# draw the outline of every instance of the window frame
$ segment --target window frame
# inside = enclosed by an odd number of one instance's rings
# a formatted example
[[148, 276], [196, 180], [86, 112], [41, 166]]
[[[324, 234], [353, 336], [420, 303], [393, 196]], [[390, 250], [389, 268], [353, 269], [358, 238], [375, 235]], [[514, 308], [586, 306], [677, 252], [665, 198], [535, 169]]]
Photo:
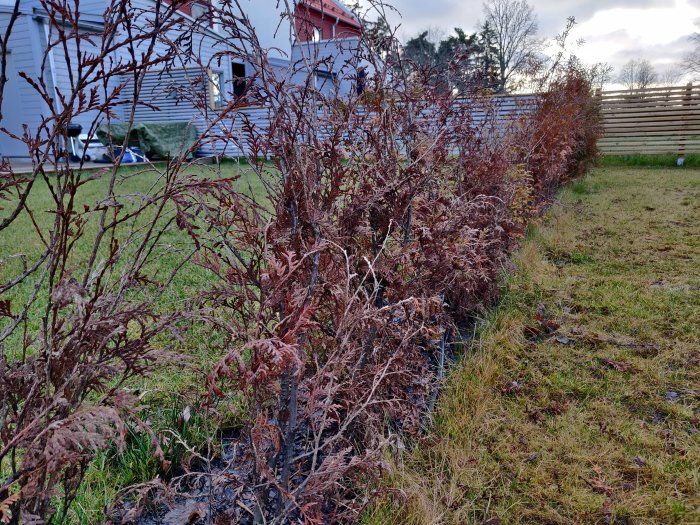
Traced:
[[[241, 62], [231, 62], [231, 69], [233, 85], [233, 93], [235, 98], [238, 99], [244, 98], [249, 88], [246, 73], [246, 64]], [[235, 69], [240, 68], [238, 72]], [[241, 71], [243, 75], [238, 74]]]
[[225, 103], [224, 96], [224, 72], [209, 68], [207, 73], [208, 75], [208, 82], [209, 108], [212, 110], [218, 110], [223, 108]]
[[[208, 6], [201, 2], [196, 1], [191, 4], [190, 12], [193, 19], [197, 20], [201, 19], [205, 17], [210, 18], [211, 12]], [[199, 13], [195, 13], [195, 9], [199, 11]]]
[[314, 86], [316, 90], [322, 91], [328, 82], [330, 82], [329, 86], [334, 87], [336, 86], [337, 79], [338, 77], [338, 73], [332, 71], [320, 70], [316, 69], [314, 72]]

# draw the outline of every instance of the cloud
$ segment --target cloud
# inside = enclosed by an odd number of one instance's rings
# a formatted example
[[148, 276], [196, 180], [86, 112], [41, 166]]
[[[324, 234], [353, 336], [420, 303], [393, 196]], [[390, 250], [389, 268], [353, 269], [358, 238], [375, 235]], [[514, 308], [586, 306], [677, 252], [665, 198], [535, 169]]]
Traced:
[[[683, 56], [690, 48], [689, 35], [699, 30], [700, 16], [700, 0], [529, 0], [537, 13], [542, 37], [552, 37], [563, 29], [567, 17], [574, 16], [579, 23], [572, 34], [573, 39], [584, 39], [586, 43], [576, 53], [587, 62], [608, 62], [618, 69], [629, 59], [647, 58], [660, 68], [668, 64], [680, 62]], [[482, 18], [482, 0], [388, 0], [402, 13], [402, 17], [393, 17], [390, 22], [402, 25], [398, 33], [401, 38], [409, 38], [430, 27], [437, 28], [444, 33], [450, 33], [454, 27], [460, 27], [468, 31], [474, 31]]]
[[[428, 27], [435, 26], [450, 28], [458, 26], [471, 30], [477, 27], [483, 11], [483, 0], [395, 0], [390, 3], [401, 12], [403, 18], [393, 17], [394, 23], [400, 23], [408, 34], [415, 34]], [[645, 9], [650, 8], [674, 8], [675, 0], [530, 0], [538, 15], [542, 31], [545, 35], [553, 36], [564, 26], [568, 16], [575, 16], [579, 23], [585, 22], [600, 11], [621, 8]], [[700, 0], [688, 0], [696, 3], [700, 7]]]
[[665, 66], [672, 65], [678, 63], [679, 51], [683, 54], [690, 51], [692, 46], [689, 40], [684, 37], [668, 44], [651, 47], [646, 46], [640, 47], [627, 47], [623, 48], [611, 55], [611, 61], [623, 64], [630, 60], [637, 59], [641, 56], [658, 66], [660, 71]]
[[579, 24], [585, 23], [594, 17], [597, 13], [617, 9], [634, 9], [645, 10], [651, 8], [673, 9], [675, 5], [674, 0], [595, 0], [591, 1], [583, 0], [534, 0], [532, 3], [538, 13], [543, 31], [549, 33], [559, 31], [567, 17], [574, 16]]
[[617, 7], [598, 11], [588, 20], [576, 27], [573, 37], [586, 39], [586, 44], [580, 51], [581, 57], [590, 62], [596, 59], [608, 62], [619, 68], [630, 59], [647, 59], [657, 66], [667, 66], [681, 61], [684, 54], [690, 50], [691, 44], [688, 37], [696, 30], [695, 20], [700, 16], [700, 8], [692, 6], [683, 0], [677, 0], [672, 6], [626, 7]]

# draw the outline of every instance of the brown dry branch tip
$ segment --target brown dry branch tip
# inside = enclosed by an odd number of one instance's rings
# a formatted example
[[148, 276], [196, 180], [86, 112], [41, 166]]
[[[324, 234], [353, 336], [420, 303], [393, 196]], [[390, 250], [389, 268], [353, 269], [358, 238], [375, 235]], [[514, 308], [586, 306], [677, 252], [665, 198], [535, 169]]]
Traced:
[[[594, 158], [599, 121], [586, 70], [574, 61], [556, 64], [540, 94], [523, 98], [507, 111], [474, 77], [472, 85], [460, 78], [460, 96], [400, 55], [393, 34], [380, 41], [362, 35], [352, 53], [340, 53], [344, 70], [363, 71], [362, 88], [341, 93], [339, 82], [319, 88], [317, 71], [330, 68], [326, 55], [309, 45], [284, 70], [261, 44], [243, 2], [228, 0], [199, 19], [183, 15], [181, 3], [112, 0], [98, 23], [85, 24], [77, 3], [41, 1], [48, 37], [39, 77], [22, 76], [49, 109], [42, 122], [16, 138], [25, 144], [32, 172], [18, 176], [6, 162], [0, 171], [0, 234], [20, 222], [42, 247], [13, 277], [0, 284], [0, 473], [0, 512], [4, 523], [40, 523], [65, 520], [91, 461], [99, 451], [124, 448], [128, 425], [148, 426], [137, 420], [141, 407], [130, 382], [162, 365], [183, 330], [204, 326], [220, 335], [206, 351], [224, 357], [206, 374], [209, 397], [203, 414], [212, 430], [225, 423], [220, 415], [236, 404], [242, 423], [230, 437], [205, 451], [188, 449], [192, 470], [175, 465], [170, 483], [149, 483], [128, 489], [110, 514], [115, 522], [186, 520], [204, 523], [353, 523], [372, 496], [372, 483], [382, 471], [384, 452], [421, 433], [448, 363], [468, 335], [474, 316], [497, 297], [502, 268], [532, 218], [564, 180], [584, 172]], [[79, 118], [90, 123], [89, 138], [103, 125], [134, 124], [140, 114], [159, 110], [144, 88], [158, 70], [163, 86], [184, 67], [188, 78], [166, 89], [168, 99], [191, 109], [199, 137], [162, 164], [147, 164], [139, 176], [150, 173], [156, 180], [144, 194], [120, 195], [127, 137], [112, 166], [94, 174], [68, 157], [68, 125]], [[211, 149], [245, 156], [246, 178], [202, 177], [188, 157]], [[232, 61], [248, 64], [245, 93], [213, 106], [214, 89], [233, 91], [234, 86], [212, 86], [211, 69]], [[195, 267], [210, 277], [186, 302], [165, 306], [164, 297], [182, 269]], [[45, 187], [51, 195], [51, 227], [42, 227], [31, 196]], [[106, 179], [107, 194], [86, 205], [81, 196], [95, 178]], [[59, 58], [68, 65], [69, 79], [62, 87], [54, 85], [48, 67]], [[176, 229], [187, 239], [176, 251], [165, 240]], [[293, 33], [296, 4], [289, 0], [283, 7]], [[159, 442], [165, 436], [153, 434], [154, 451], [165, 462]], [[254, 121], [251, 108], [265, 113], [265, 126]], [[163, 257], [178, 259], [168, 270], [157, 265]], [[375, 13], [386, 8], [372, 1]]]

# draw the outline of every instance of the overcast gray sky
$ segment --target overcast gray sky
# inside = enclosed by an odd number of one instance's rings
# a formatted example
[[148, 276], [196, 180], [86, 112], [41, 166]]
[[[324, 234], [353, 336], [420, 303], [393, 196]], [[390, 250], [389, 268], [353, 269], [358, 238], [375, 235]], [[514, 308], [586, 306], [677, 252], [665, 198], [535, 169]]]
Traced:
[[[689, 35], [700, 30], [700, 0], [529, 0], [537, 13], [542, 36], [551, 37], [561, 31], [568, 16], [575, 16], [578, 24], [573, 34], [573, 40], [584, 39], [586, 43], [575, 53], [588, 63], [607, 62], [617, 69], [631, 58], [646, 58], [654, 64], [659, 73], [681, 62], [684, 54], [690, 49]], [[412, 36], [430, 27], [450, 32], [456, 25], [472, 32], [482, 17], [482, 0], [389, 0], [392, 5], [401, 11], [403, 18], [393, 17], [392, 24], [402, 24], [398, 34], [402, 38]]]

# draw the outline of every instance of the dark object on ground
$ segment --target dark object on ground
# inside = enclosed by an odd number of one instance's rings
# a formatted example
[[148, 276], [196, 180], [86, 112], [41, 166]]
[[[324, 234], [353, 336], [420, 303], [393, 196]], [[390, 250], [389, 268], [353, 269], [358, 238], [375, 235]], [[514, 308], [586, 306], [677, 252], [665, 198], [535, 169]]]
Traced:
[[76, 151], [75, 141], [82, 131], [82, 126], [78, 124], [73, 123], [69, 123], [66, 129], [68, 138], [69, 138], [71, 150], [69, 154], [69, 162], [78, 162], [80, 159], [77, 154]]
[[103, 144], [114, 146], [123, 144], [128, 131], [129, 134], [128, 146], [138, 146], [147, 158], [178, 158], [184, 153], [188, 158], [195, 153], [191, 150], [199, 137], [195, 126], [187, 122], [176, 122], [174, 123], [135, 123], [130, 126], [126, 124], [114, 124], [100, 126], [97, 131], [97, 136]]
[[[127, 147], [121, 159], [121, 163], [124, 164], [137, 163], [144, 162], [147, 160], [143, 153], [139, 147]], [[113, 148], [112, 157], [111, 162], [119, 158], [122, 154], [122, 149], [124, 149], [121, 146]]]

